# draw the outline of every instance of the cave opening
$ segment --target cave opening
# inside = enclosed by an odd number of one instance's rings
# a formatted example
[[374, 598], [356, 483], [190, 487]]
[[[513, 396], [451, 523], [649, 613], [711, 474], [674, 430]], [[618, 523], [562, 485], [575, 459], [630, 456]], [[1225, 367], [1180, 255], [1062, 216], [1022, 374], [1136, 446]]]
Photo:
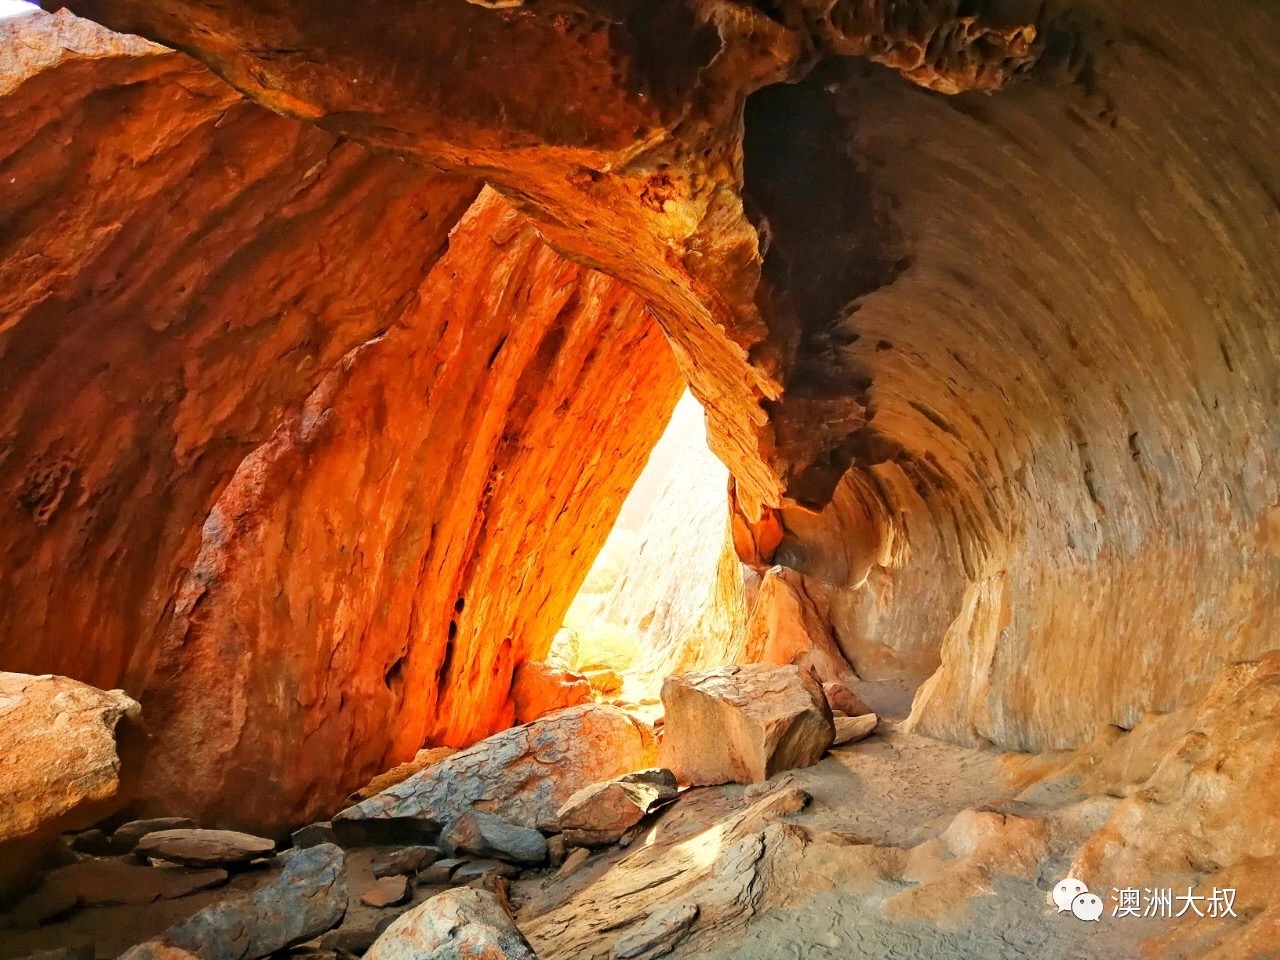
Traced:
[[740, 617], [740, 609], [715, 611], [718, 595], [741, 589], [741, 577], [726, 585], [720, 583], [721, 560], [732, 548], [728, 541], [727, 469], [707, 447], [704, 409], [687, 390], [676, 404], [669, 421], [627, 497], [611, 531], [566, 614], [547, 659], [587, 678], [597, 698], [615, 703], [651, 721], [661, 714], [659, 694], [663, 677], [694, 661], [714, 666], [732, 659], [730, 615]]

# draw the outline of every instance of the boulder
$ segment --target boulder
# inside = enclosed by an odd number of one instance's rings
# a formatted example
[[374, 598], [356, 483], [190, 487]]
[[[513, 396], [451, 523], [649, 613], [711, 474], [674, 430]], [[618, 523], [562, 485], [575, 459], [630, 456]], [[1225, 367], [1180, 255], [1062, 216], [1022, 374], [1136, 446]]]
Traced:
[[672, 676], [663, 681], [662, 694], [666, 720], [659, 758], [682, 781], [697, 785], [763, 781], [783, 770], [816, 764], [834, 740], [834, 725], [829, 706], [816, 680], [805, 670], [795, 666], [748, 664]]
[[418, 750], [413, 759], [397, 765], [372, 779], [362, 788], [350, 796], [347, 803], [356, 803], [374, 796], [434, 764], [458, 752], [456, 748], [446, 747], [433, 747]]
[[119, 960], [201, 960], [196, 955], [177, 947], [157, 942], [148, 942], [136, 946], [122, 954]]
[[120, 790], [121, 759], [116, 738], [122, 721], [141, 722], [141, 706], [121, 691], [104, 691], [64, 677], [0, 673], [0, 798], [0, 841], [35, 835], [51, 836], [71, 825], [87, 826], [109, 811]]
[[133, 851], [141, 839], [149, 834], [164, 830], [194, 829], [198, 826], [196, 822], [188, 818], [180, 817], [165, 817], [130, 821], [117, 828], [112, 835], [111, 842], [113, 849], [119, 853], [128, 853]]
[[398, 918], [398, 914], [382, 916], [375, 924], [367, 922], [348, 924], [331, 931], [324, 936], [320, 945], [322, 950], [359, 956], [364, 954], [383, 932]]
[[512, 697], [516, 723], [527, 723], [555, 710], [592, 702], [592, 688], [586, 677], [546, 663], [531, 661], [519, 666], [515, 673], [512, 686]]
[[493, 894], [470, 888], [458, 888], [436, 896], [399, 917], [376, 941], [365, 955], [366, 960], [523, 960], [537, 960], [535, 953]]
[[330, 823], [326, 821], [309, 824], [292, 832], [290, 838], [293, 846], [299, 848], [306, 848], [325, 843], [337, 843], [337, 836]]
[[513, 824], [495, 815], [473, 810], [466, 812], [446, 826], [439, 838], [440, 847], [449, 854], [463, 853], [481, 857], [495, 858], [517, 864], [536, 865], [546, 862], [548, 855], [547, 841], [538, 830]]
[[272, 840], [235, 831], [195, 829], [157, 830], [144, 836], [134, 847], [136, 856], [192, 866], [220, 865], [243, 863], [274, 855], [276, 845]]
[[415, 879], [418, 883], [424, 885], [446, 885], [450, 883], [453, 873], [468, 862], [466, 859], [454, 858], [447, 858], [438, 861], [422, 870]]
[[[280, 857], [284, 864], [277, 878], [248, 895], [232, 898], [206, 908], [159, 937], [157, 943], [167, 947], [177, 947], [205, 960], [253, 960], [324, 934], [341, 922], [348, 904], [344, 854], [336, 845], [324, 844], [309, 848], [289, 851]], [[155, 952], [157, 944], [144, 944], [125, 953], [119, 960], [166, 960]]]
[[108, 835], [101, 830], [96, 828], [73, 834], [68, 840], [68, 845], [72, 851], [93, 856], [108, 856], [115, 852], [111, 839]]
[[424, 770], [375, 797], [341, 811], [333, 821], [341, 836], [346, 829], [357, 835], [377, 824], [410, 821], [427, 830], [437, 830], [475, 806], [519, 825], [549, 831], [557, 829], [557, 812], [573, 793], [598, 780], [653, 766], [657, 755], [651, 729], [619, 709], [605, 705], [587, 704], [554, 712], [528, 724], [501, 732]]
[[582, 847], [603, 846], [617, 842], [625, 832], [637, 823], [656, 805], [677, 795], [677, 784], [674, 774], [668, 770], [653, 770], [626, 775], [620, 778], [592, 785], [574, 794], [559, 811], [560, 830], [567, 845]]
[[483, 882], [493, 877], [501, 877], [505, 879], [513, 879], [517, 877], [519, 872], [513, 865], [493, 859], [474, 860], [463, 864], [453, 871], [450, 881], [454, 886], [461, 886], [479, 881]]
[[832, 746], [836, 746], [859, 741], [870, 735], [875, 729], [878, 723], [878, 716], [872, 712], [860, 716], [846, 717], [838, 717], [834, 719], [835, 735]]
[[375, 878], [380, 878], [399, 875], [412, 877], [433, 864], [439, 859], [440, 851], [433, 847], [421, 845], [407, 847], [373, 858], [371, 862], [371, 868]]
[[175, 899], [225, 883], [229, 876], [223, 869], [156, 868], [110, 859], [90, 859], [59, 868], [49, 874], [38, 889], [14, 905], [13, 916], [26, 925], [42, 923], [77, 906], [104, 906], [146, 904], [162, 899]]
[[862, 716], [873, 712], [850, 688], [843, 683], [837, 682], [823, 682], [822, 689], [825, 697], [833, 712], [840, 712], [850, 717]]
[[393, 875], [379, 878], [361, 894], [360, 900], [364, 905], [376, 908], [383, 908], [403, 904], [412, 897], [412, 885], [409, 879], [402, 875]]

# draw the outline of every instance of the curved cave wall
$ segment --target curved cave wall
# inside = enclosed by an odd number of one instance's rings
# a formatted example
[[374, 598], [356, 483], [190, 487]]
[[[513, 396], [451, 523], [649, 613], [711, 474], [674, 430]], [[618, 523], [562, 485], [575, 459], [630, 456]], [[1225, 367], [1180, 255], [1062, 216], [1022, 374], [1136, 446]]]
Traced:
[[37, 15], [5, 23], [18, 52], [0, 109], [5, 190], [0, 288], [7, 299], [0, 363], [5, 392], [0, 488], [5, 489], [0, 660], [7, 671], [62, 673], [105, 688], [121, 686], [141, 701], [151, 739], [138, 792], [148, 808], [275, 830], [329, 809], [354, 786], [427, 743], [465, 744], [510, 724], [509, 683], [515, 664], [543, 653], [682, 388], [670, 351], [639, 298], [618, 282], [556, 256], [503, 200], [468, 179], [409, 165], [252, 105], [189, 59], [68, 17]]
[[[240, 656], [287, 648], [307, 682], [254, 673], [218, 723], [210, 796], [276, 765], [297, 763], [294, 800], [330, 774], [287, 751], [355, 742], [343, 779], [404, 753], [420, 737], [462, 742], [501, 722], [508, 665], [541, 652], [619, 502], [675, 398], [677, 375], [641, 304], [649, 307], [708, 417], [710, 442], [734, 475], [734, 540], [757, 561], [782, 560], [825, 594], [837, 640], [861, 673], [922, 681], [913, 722], [928, 733], [1022, 749], [1060, 748], [1198, 698], [1222, 665], [1274, 647], [1280, 596], [1280, 341], [1274, 264], [1280, 261], [1280, 11], [1248, 0], [1079, 3], [852, 0], [745, 7], [714, 0], [554, 4], [496, 10], [458, 0], [419, 5], [183, 0], [82, 0], [71, 9], [188, 52], [245, 95], [295, 120], [253, 109], [183, 57], [149, 52], [144, 65], [174, 64], [174, 85], [84, 79], [118, 57], [46, 70], [53, 109], [5, 113], [6, 123], [57, 127], [100, 117], [85, 87], [140, 100], [119, 152], [44, 149], [103, 176], [96, 191], [11, 194], [5, 263], [26, 303], [0, 347], [14, 399], [5, 405], [6, 569], [5, 667], [156, 681], [175, 717], [216, 709], [194, 681], [225, 645]], [[541, 402], [545, 371], [581, 350], [605, 386], [582, 386], [583, 420]], [[406, 489], [425, 497], [419, 520], [466, 549], [443, 565], [418, 530], [397, 548]], [[456, 342], [456, 319], [498, 338], [491, 309], [513, 288], [510, 342], [493, 354]], [[219, 145], [206, 174], [159, 170], [174, 137], [195, 155]], [[103, 205], [146, 182], [169, 183], [149, 217]], [[457, 384], [448, 398], [409, 397], [398, 363]], [[328, 679], [365, 662], [359, 705], [334, 700]], [[464, 418], [454, 391], [484, 404], [466, 439], [432, 433]], [[282, 716], [295, 744], [248, 744], [255, 729]], [[535, 435], [583, 460], [565, 465], [521, 440]], [[487, 193], [443, 246], [484, 180], [528, 221]], [[562, 595], [539, 580], [554, 559], [567, 588]], [[517, 603], [534, 610], [527, 633], [511, 628]], [[411, 424], [392, 411], [411, 400], [428, 408]], [[485, 287], [445, 308], [453, 283]], [[483, 724], [464, 720], [467, 697], [485, 704]], [[410, 651], [401, 641], [428, 623], [430, 639]], [[62, 69], [82, 71], [72, 90], [56, 88]], [[495, 483], [527, 468], [527, 487]], [[441, 492], [451, 470], [467, 494]], [[479, 572], [491, 556], [521, 563]], [[6, 99], [40, 91], [36, 76]]]

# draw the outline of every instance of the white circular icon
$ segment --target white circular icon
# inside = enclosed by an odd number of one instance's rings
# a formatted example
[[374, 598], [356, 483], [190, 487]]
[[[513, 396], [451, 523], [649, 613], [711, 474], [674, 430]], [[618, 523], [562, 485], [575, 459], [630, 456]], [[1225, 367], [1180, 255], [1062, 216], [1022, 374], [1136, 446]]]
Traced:
[[1098, 921], [1104, 910], [1104, 904], [1100, 897], [1087, 891], [1076, 895], [1071, 904], [1071, 911], [1077, 919], [1088, 921]]
[[1078, 896], [1088, 892], [1087, 887], [1083, 882], [1072, 877], [1068, 877], [1057, 883], [1052, 892], [1052, 898], [1057, 907], [1059, 913], [1071, 910], [1074, 899]]

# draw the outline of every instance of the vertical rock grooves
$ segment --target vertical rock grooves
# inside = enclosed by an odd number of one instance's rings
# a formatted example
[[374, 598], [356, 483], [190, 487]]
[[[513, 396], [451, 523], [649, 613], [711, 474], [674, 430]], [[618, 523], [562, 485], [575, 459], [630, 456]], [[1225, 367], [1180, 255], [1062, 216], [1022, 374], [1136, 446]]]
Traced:
[[[206, 522], [201, 552], [179, 596], [161, 657], [157, 700], [171, 718], [152, 757], [167, 803], [195, 810], [236, 795], [237, 815], [252, 823], [315, 815], [356, 783], [430, 742], [465, 745], [512, 724], [508, 694], [515, 665], [543, 655], [681, 389], [668, 347], [637, 297], [617, 282], [561, 259], [496, 195], [486, 192], [456, 228], [447, 251], [385, 334], [351, 351], [291, 419], [242, 464]], [[209, 683], [224, 675], [233, 663], [235, 710], [202, 710]], [[199, 757], [190, 757], [189, 741], [199, 735], [205, 743]], [[268, 783], [246, 775], [272, 769]]]
[[[484, 179], [533, 221], [546, 244], [582, 268], [548, 259], [547, 271], [598, 269], [650, 306], [708, 415], [712, 445], [732, 470], [744, 525], [776, 505], [790, 534], [775, 553], [828, 588], [838, 637], [865, 670], [932, 678], [917, 699], [914, 722], [934, 734], [1028, 748], [1076, 745], [1098, 728], [1195, 699], [1222, 664], [1274, 646], [1280, 573], [1278, 247], [1280, 208], [1280, 11], [1263, 3], [1126, 0], [1055, 7], [1012, 0], [735, 5], [722, 0], [566, 2], [494, 11], [460, 0], [405, 5], [292, 0], [76, 0], [72, 9], [191, 52], [252, 99], [400, 156]], [[211, 259], [271, 272], [277, 242], [323, 256], [320, 290], [359, 300], [282, 344], [263, 332], [293, 329], [286, 283], [251, 285], [281, 297], [191, 301], [183, 259], [144, 260], [137, 239], [83, 275], [84, 330], [110, 343], [134, 328], [141, 343], [100, 374], [87, 336], [54, 353], [46, 341], [68, 327], [39, 314], [5, 345], [5, 380], [20, 385], [3, 430], [13, 602], [19, 650], [86, 634], [91, 610], [74, 585], [119, 569], [100, 603], [110, 637], [152, 636], [225, 479], [350, 351], [413, 310], [443, 231], [476, 189], [469, 181], [408, 170], [296, 123], [252, 113], [214, 85], [213, 137], [257, 123], [260, 148], [214, 164], [196, 211], [221, 210], [270, 158], [290, 170], [392, 178], [381, 186], [403, 202], [359, 205], [357, 240], [307, 245], [320, 228], [266, 186], [252, 192], [255, 248]], [[483, 653], [468, 653], [468, 619], [495, 596], [467, 591], [460, 572], [444, 577], [446, 603], [466, 602], [429, 656], [393, 647], [377, 666], [388, 699], [431, 678], [444, 697], [420, 729], [447, 737], [470, 735], [448, 699], [522, 656], [521, 639], [502, 628], [485, 633]], [[6, 265], [31, 278], [1, 289], [38, 292], [52, 245], [10, 245]], [[93, 171], [134, 169], [162, 139], [138, 134], [111, 164], [47, 147]], [[101, 465], [59, 432], [62, 421], [111, 424]], [[113, 469], [116, 451], [148, 451], [160, 446], [201, 483], [174, 484], [168, 460]], [[531, 370], [568, 347], [571, 307], [547, 302], [567, 340], [515, 352]], [[69, 243], [89, 250], [132, 221], [106, 212]], [[582, 273], [577, 304], [640, 312], [623, 294], [586, 294], [602, 278]], [[143, 312], [114, 287], [173, 293], [173, 310]], [[161, 130], [198, 113], [159, 101], [138, 112]], [[482, 558], [516, 528], [467, 528]], [[187, 73], [165, 96], [191, 98], [210, 81], [178, 59]], [[109, 374], [104, 401], [51, 403]], [[93, 645], [104, 676], [132, 639]], [[10, 216], [28, 231], [76, 217], [35, 217], [21, 204]], [[194, 217], [203, 226], [183, 244], [225, 238], [218, 218]], [[515, 330], [483, 351], [501, 365], [518, 341]], [[426, 207], [431, 228], [409, 230], [396, 212]], [[313, 455], [296, 426], [272, 442]], [[226, 327], [178, 337], [211, 310]], [[101, 210], [105, 189], [64, 208]], [[138, 378], [140, 361], [184, 374]], [[480, 483], [470, 514], [501, 495]], [[628, 356], [613, 372], [658, 369]], [[315, 524], [324, 513], [301, 499], [294, 504]]]
[[0, 201], [0, 287], [6, 300], [0, 343], [0, 488], [3, 492], [0, 659], [5, 670], [63, 673], [105, 688], [123, 686], [143, 702], [153, 738], [142, 792], [155, 807], [270, 830], [325, 810], [368, 776], [430, 741], [464, 744], [510, 723], [509, 680], [514, 664], [543, 652], [680, 389], [669, 348], [639, 299], [617, 282], [557, 257], [492, 194], [447, 238], [480, 188], [473, 180], [407, 165], [250, 104], [191, 60], [59, 14], [13, 20], [8, 94], [0, 103], [0, 176], [9, 185]]

